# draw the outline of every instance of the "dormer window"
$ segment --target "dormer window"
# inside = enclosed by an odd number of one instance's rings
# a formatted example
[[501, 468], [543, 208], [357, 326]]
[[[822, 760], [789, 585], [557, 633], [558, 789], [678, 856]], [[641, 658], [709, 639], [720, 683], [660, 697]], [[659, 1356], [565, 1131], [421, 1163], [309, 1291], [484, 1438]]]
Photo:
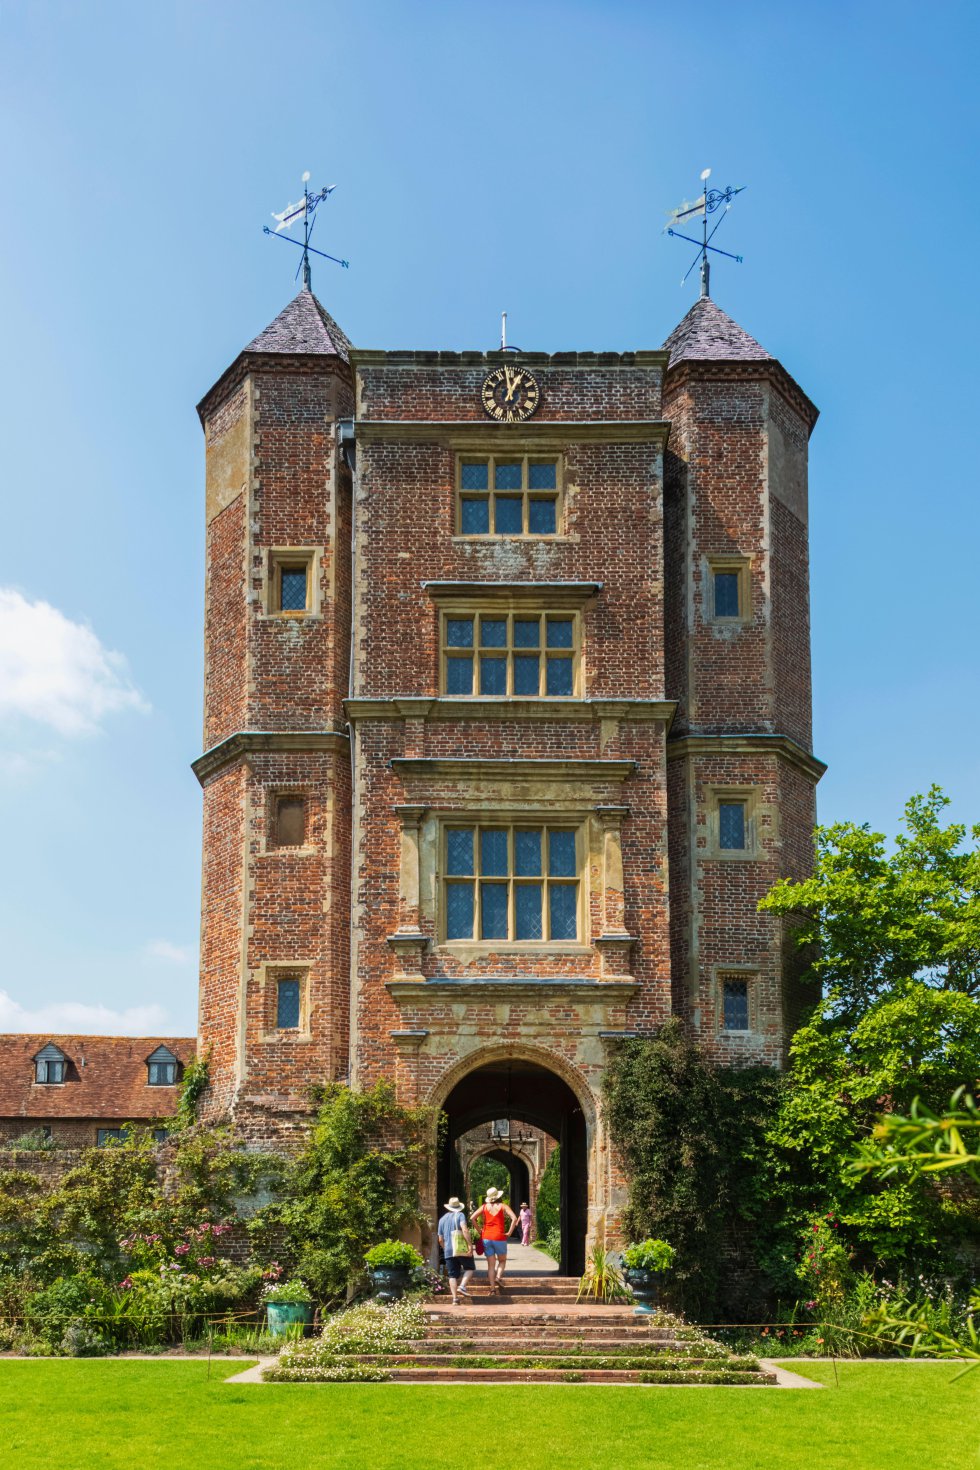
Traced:
[[58, 1085], [65, 1083], [67, 1068], [67, 1057], [55, 1044], [48, 1044], [34, 1057], [35, 1075], [35, 1082], [40, 1085]]
[[178, 1059], [166, 1046], [159, 1046], [147, 1060], [148, 1074], [148, 1086], [172, 1086], [176, 1084], [177, 1080]]

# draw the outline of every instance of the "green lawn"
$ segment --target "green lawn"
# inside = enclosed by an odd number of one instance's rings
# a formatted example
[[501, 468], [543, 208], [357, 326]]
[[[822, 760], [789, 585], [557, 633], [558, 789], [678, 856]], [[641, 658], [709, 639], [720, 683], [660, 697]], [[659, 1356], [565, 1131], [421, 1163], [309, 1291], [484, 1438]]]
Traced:
[[431, 1470], [480, 1458], [532, 1470], [847, 1470], [958, 1470], [975, 1465], [980, 1434], [980, 1371], [951, 1384], [956, 1367], [937, 1364], [842, 1364], [836, 1389], [832, 1366], [791, 1365], [829, 1385], [825, 1392], [724, 1388], [462, 1387], [371, 1385], [225, 1386], [220, 1380], [246, 1367], [241, 1360], [214, 1362], [209, 1383], [204, 1362], [138, 1362], [122, 1360], [2, 1361], [0, 1367], [0, 1466], [30, 1466], [52, 1461], [79, 1470], [177, 1465], [182, 1470]]

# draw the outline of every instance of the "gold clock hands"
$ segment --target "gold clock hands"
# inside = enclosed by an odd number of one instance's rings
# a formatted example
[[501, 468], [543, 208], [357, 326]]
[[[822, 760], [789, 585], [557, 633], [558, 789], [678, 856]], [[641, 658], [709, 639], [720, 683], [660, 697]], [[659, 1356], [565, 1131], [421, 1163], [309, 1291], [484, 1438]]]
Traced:
[[512, 380], [509, 371], [506, 370], [509, 386], [505, 401], [511, 401], [516, 388], [520, 386], [523, 375], [520, 369], [515, 373]]

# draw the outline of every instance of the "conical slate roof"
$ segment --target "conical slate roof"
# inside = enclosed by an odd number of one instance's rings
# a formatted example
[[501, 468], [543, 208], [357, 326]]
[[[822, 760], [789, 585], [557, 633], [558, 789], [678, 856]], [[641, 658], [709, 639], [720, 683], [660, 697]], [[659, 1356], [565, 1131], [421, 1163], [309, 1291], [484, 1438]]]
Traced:
[[685, 360], [713, 361], [774, 361], [764, 348], [708, 297], [702, 297], [697, 300], [690, 310], [662, 345], [670, 353], [669, 368]]
[[310, 290], [305, 286], [284, 309], [244, 350], [251, 353], [304, 354], [329, 354], [337, 356], [345, 362], [349, 361], [350, 341]]

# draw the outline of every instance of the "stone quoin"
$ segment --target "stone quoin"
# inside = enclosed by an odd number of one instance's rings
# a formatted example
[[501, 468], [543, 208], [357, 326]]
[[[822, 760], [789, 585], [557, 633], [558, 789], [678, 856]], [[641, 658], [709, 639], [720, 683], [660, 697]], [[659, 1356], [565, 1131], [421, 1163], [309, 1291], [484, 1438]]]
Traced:
[[811, 752], [806, 449], [817, 411], [786, 370], [707, 297], [698, 301], [659, 351], [553, 353], [356, 350], [307, 288], [236, 359], [198, 406], [206, 441], [205, 753], [194, 763], [204, 796], [200, 1050], [211, 1055], [206, 1117], [232, 1119], [254, 1142], [282, 1146], [303, 1133], [313, 1083], [394, 1081], [400, 1099], [445, 1110], [449, 1131], [426, 1188], [429, 1214], [463, 1184], [454, 1142], [494, 1119], [521, 1120], [562, 1145], [563, 1268], [577, 1270], [597, 1232], [614, 1241], [626, 1187], [603, 1127], [600, 1086], [611, 1048], [680, 1014], [716, 1063], [780, 1065], [803, 997], [791, 933], [756, 905], [778, 877], [804, 877], [811, 861], [815, 785], [824, 769]]

